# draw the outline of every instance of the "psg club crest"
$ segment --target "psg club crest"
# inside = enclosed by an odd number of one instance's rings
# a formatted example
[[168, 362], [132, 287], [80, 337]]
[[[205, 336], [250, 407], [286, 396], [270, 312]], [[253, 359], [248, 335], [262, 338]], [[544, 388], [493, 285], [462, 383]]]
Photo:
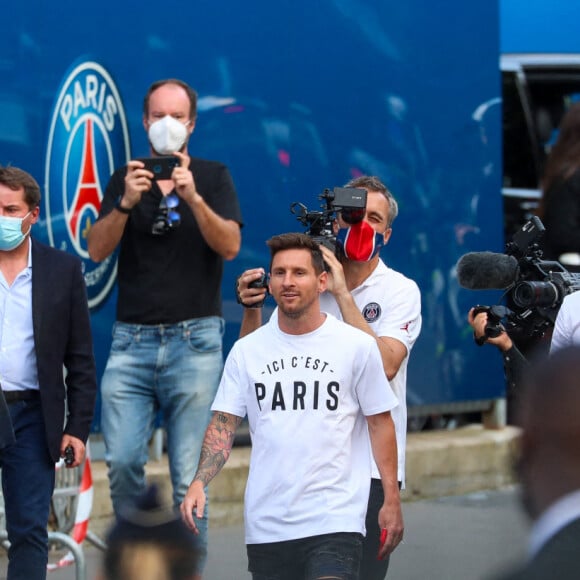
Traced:
[[372, 323], [376, 321], [380, 317], [381, 313], [381, 308], [379, 304], [374, 302], [371, 302], [364, 307], [362, 313], [364, 318], [367, 323]]
[[58, 93], [52, 113], [45, 166], [45, 188], [44, 197], [49, 241], [52, 246], [78, 255], [83, 260], [84, 274], [90, 307], [95, 308], [104, 301], [115, 281], [117, 265], [117, 251], [99, 265], [89, 259], [87, 245], [88, 232], [98, 216], [105, 187], [114, 169], [126, 164], [130, 158], [130, 150], [128, 130], [123, 104], [115, 84], [106, 69], [96, 62], [84, 61], [75, 64], [65, 76]]

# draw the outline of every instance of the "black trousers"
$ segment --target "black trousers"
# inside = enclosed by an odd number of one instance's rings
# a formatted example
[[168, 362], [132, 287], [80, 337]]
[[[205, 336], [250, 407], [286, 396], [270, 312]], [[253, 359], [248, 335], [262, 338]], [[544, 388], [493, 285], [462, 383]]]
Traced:
[[366, 536], [363, 542], [363, 550], [360, 573], [360, 580], [384, 580], [387, 574], [389, 565], [390, 557], [380, 560], [377, 559], [380, 539], [380, 530], [378, 522], [378, 513], [384, 502], [384, 493], [380, 479], [371, 479], [371, 483], [365, 523], [366, 529]]

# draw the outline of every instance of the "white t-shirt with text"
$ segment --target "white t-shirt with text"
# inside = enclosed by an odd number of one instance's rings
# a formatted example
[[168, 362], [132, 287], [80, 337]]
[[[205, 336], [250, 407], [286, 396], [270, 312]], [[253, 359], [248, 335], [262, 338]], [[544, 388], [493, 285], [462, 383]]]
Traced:
[[282, 541], [335, 532], [365, 532], [364, 524], [370, 483], [371, 466], [366, 416], [391, 410], [397, 403], [384, 374], [376, 341], [366, 334], [328, 315], [322, 325], [312, 333], [292, 336], [281, 331], [278, 325], [278, 317], [275, 313], [266, 325], [236, 342], [227, 358], [219, 388], [211, 409], [248, 418], [252, 443], [250, 467], [245, 497], [246, 544]]

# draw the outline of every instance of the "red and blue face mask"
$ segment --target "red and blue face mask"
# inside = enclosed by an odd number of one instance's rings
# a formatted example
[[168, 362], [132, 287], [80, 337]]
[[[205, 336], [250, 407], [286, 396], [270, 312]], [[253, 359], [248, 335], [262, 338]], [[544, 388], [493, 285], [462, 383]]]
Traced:
[[348, 260], [364, 262], [369, 261], [379, 253], [380, 249], [384, 244], [384, 235], [377, 232], [373, 229], [371, 225], [364, 221], [361, 221], [346, 228], [339, 229], [336, 237], [338, 245]]

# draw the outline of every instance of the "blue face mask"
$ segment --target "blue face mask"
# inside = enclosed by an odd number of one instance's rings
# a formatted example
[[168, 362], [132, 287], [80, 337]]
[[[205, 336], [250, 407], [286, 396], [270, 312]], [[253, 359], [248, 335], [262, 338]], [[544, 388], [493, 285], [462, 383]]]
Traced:
[[30, 227], [26, 233], [22, 233], [22, 223], [31, 212], [30, 211], [23, 217], [16, 217], [0, 216], [0, 251], [10, 251], [21, 245], [30, 232]]

